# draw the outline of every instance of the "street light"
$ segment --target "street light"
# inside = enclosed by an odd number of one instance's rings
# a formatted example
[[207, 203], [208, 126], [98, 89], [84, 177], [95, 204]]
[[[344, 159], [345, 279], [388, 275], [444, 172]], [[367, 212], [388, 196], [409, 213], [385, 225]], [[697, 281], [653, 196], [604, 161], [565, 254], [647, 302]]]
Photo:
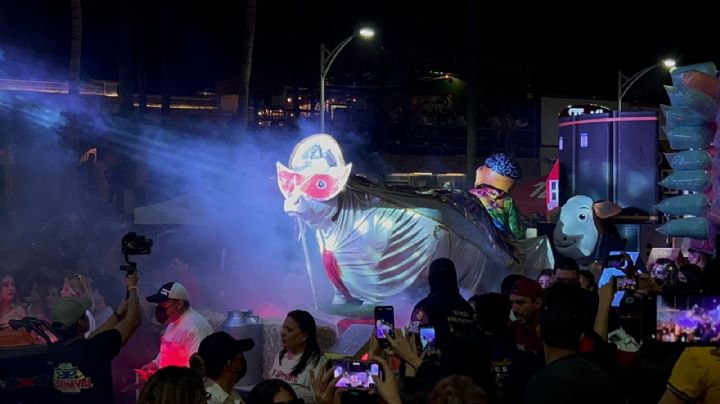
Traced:
[[357, 36], [367, 39], [374, 37], [375, 33], [373, 29], [366, 27], [364, 27], [338, 44], [335, 48], [330, 51], [326, 48], [324, 44], [320, 44], [320, 132], [325, 133], [324, 129], [325, 111], [326, 107], [325, 102], [325, 83], [326, 77], [332, 64], [342, 49], [353, 40]]
[[618, 102], [617, 109], [620, 113], [622, 109], [622, 99], [630, 88], [637, 80], [650, 71], [658, 67], [664, 67], [669, 70], [675, 67], [676, 63], [675, 59], [666, 59], [661, 62], [650, 66], [638, 72], [631, 76], [625, 76], [622, 72], [618, 71], [618, 79], [617, 96]]

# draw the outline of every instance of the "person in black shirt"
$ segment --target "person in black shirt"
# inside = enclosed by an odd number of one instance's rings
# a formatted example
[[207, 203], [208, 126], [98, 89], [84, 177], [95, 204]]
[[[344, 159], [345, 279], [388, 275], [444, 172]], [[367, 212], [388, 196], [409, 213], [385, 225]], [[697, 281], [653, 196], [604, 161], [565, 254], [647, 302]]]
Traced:
[[545, 304], [539, 318], [539, 332], [543, 342], [546, 367], [529, 379], [524, 398], [524, 404], [535, 404], [594, 403], [601, 404], [613, 402], [610, 383], [604, 372], [597, 366], [581, 358], [578, 354], [580, 344], [587, 322], [588, 313], [584, 291], [575, 285], [557, 284], [546, 290]]
[[430, 325], [436, 330], [436, 345], [440, 352], [440, 363], [445, 374], [467, 375], [472, 377], [491, 397], [494, 389], [494, 385], [490, 372], [489, 355], [486, 348], [481, 330], [477, 323], [475, 313], [472, 307], [459, 293], [456, 270], [453, 262], [446, 258], [438, 258], [431, 263], [428, 276], [430, 291], [429, 295], [417, 303], [413, 311], [411, 322]]
[[489, 293], [475, 297], [475, 309], [477, 314], [478, 322], [484, 333], [490, 354], [491, 368], [495, 383], [497, 400], [501, 404], [520, 403], [529, 378], [543, 367], [544, 363], [540, 354], [518, 350], [510, 330], [510, 321], [508, 313], [512, 304], [506, 295], [495, 293]]
[[87, 339], [83, 336], [88, 329], [88, 320], [85, 312], [90, 305], [89, 300], [80, 300], [73, 298], [62, 298], [51, 308], [51, 317], [53, 328], [61, 341], [50, 347], [48, 353], [48, 361], [52, 369], [52, 388], [48, 402], [57, 403], [113, 403], [113, 396], [111, 362], [118, 354], [120, 349], [127, 341], [140, 324], [140, 312], [137, 291], [138, 276], [136, 272], [126, 277], [127, 299], [122, 303], [118, 312], [114, 314]]

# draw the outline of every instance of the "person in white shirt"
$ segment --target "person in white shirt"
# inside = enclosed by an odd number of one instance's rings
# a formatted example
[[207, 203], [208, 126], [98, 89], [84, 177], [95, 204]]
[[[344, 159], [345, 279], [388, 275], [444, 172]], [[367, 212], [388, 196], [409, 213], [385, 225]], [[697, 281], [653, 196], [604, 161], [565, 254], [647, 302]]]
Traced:
[[204, 384], [209, 395], [208, 404], [245, 404], [241, 397], [234, 387], [242, 378], [248, 369], [243, 353], [253, 349], [255, 344], [252, 338], [237, 340], [223, 330], [212, 334], [203, 339], [199, 346], [197, 353], [190, 358], [190, 367], [200, 371], [204, 376]]
[[313, 370], [315, 374], [322, 374], [326, 363], [322, 355], [317, 339], [317, 329], [315, 320], [310, 313], [300, 310], [296, 310], [289, 313], [285, 319], [281, 333], [282, 350], [275, 356], [269, 377], [286, 381], [293, 389], [299, 398], [308, 403], [314, 403], [315, 399], [311, 388], [310, 371]]
[[156, 294], [147, 297], [148, 302], [157, 304], [155, 312], [156, 320], [161, 324], [167, 325], [161, 336], [160, 348], [157, 357], [141, 369], [145, 371], [152, 372], [167, 366], [189, 366], [190, 356], [197, 351], [201, 341], [213, 331], [207, 320], [199, 313], [191, 308], [187, 292], [183, 285], [177, 282], [170, 282], [163, 285]]

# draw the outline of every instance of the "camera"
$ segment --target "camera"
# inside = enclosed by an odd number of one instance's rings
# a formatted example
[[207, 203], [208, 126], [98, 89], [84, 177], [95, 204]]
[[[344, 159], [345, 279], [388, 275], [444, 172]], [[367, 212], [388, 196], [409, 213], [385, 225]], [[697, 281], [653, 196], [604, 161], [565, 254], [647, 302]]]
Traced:
[[133, 232], [130, 232], [123, 236], [121, 244], [121, 251], [124, 256], [125, 262], [127, 264], [120, 266], [120, 270], [125, 271], [128, 276], [137, 270], [137, 263], [130, 261], [128, 256], [137, 255], [147, 255], [151, 253], [153, 244], [153, 240], [137, 234]]
[[122, 240], [122, 244], [121, 251], [123, 255], [146, 255], [150, 254], [153, 244], [153, 240], [137, 234], [133, 232], [130, 232], [123, 236]]

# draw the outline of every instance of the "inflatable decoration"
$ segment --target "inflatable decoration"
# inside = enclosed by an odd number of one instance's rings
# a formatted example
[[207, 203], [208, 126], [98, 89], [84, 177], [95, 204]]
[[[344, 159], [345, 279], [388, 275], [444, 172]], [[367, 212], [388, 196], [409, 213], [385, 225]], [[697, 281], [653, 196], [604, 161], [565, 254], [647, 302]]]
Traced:
[[334, 289], [333, 304], [376, 304], [401, 293], [427, 294], [427, 271], [432, 259], [446, 256], [455, 262], [460, 286], [472, 292], [484, 290], [498, 290], [502, 279], [509, 274], [522, 272], [527, 269], [552, 267], [552, 252], [547, 237], [519, 240], [507, 237], [495, 226], [493, 218], [475, 196], [461, 190], [431, 190], [397, 189], [378, 185], [360, 177], [350, 176], [351, 165], [345, 162], [340, 147], [333, 137], [319, 133], [302, 140], [293, 150], [288, 166], [277, 163], [278, 184], [285, 198], [284, 211], [298, 220], [309, 276], [313, 279], [310, 258], [304, 236], [306, 227], [314, 229], [325, 274]]
[[548, 213], [552, 221], [557, 221], [553, 235], [553, 244], [558, 253], [564, 256], [578, 260], [581, 265], [587, 265], [596, 259], [602, 260], [612, 250], [622, 250], [625, 245], [618, 245], [621, 241], [614, 226], [608, 220], [622, 212], [620, 206], [610, 201], [593, 202], [590, 197], [583, 195], [578, 195], [569, 199], [559, 210], [559, 218], [557, 209]]
[[718, 103], [720, 96], [717, 78], [717, 69], [713, 63], [704, 63], [679, 67], [671, 72], [673, 87], [665, 86], [672, 105], [660, 107], [666, 119], [665, 133], [672, 148], [679, 151], [668, 158], [669, 162], [674, 172], [661, 181], [661, 185], [668, 188], [684, 191], [684, 195], [668, 198], [656, 205], [658, 210], [671, 219], [656, 230], [668, 236], [689, 238], [690, 244], [705, 245], [712, 244], [708, 239], [713, 238], [720, 220], [720, 204], [717, 199], [720, 188], [720, 161], [712, 146], [717, 146], [720, 137], [716, 120], [719, 116]]

